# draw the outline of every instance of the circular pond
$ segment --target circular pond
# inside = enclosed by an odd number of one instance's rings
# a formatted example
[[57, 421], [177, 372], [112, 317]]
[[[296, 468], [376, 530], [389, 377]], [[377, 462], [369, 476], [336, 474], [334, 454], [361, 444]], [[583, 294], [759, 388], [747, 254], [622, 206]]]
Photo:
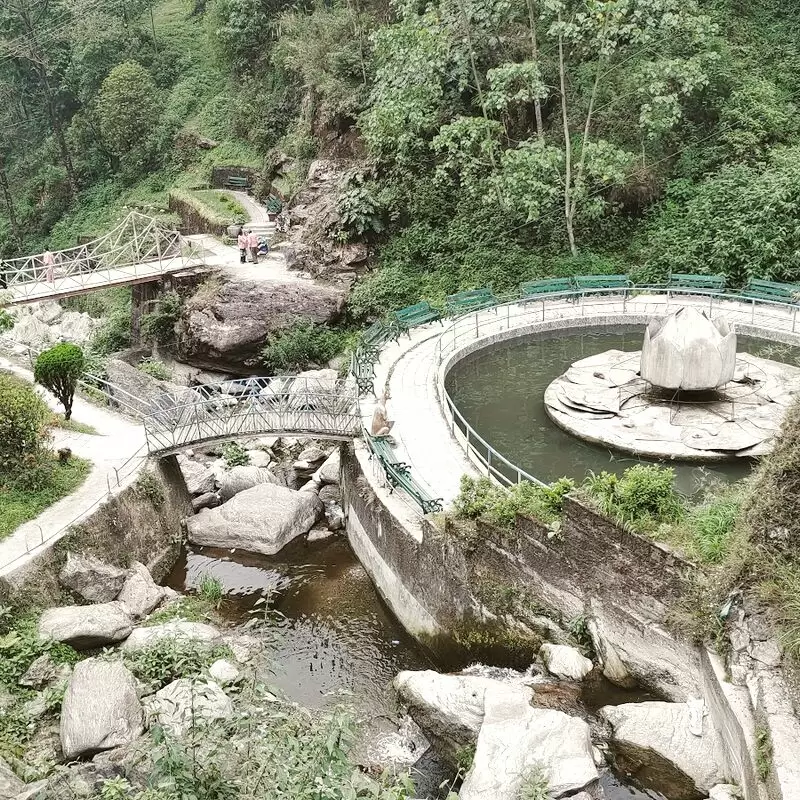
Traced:
[[[519, 339], [479, 351], [456, 363], [446, 377], [446, 388], [456, 407], [475, 431], [495, 449], [517, 466], [540, 479], [548, 482], [565, 475], [581, 481], [589, 470], [619, 472], [639, 461], [648, 461], [585, 442], [558, 428], [547, 416], [543, 399], [546, 388], [574, 362], [613, 349], [632, 352], [642, 349], [642, 328], [637, 326], [613, 329], [585, 330], [571, 334], [561, 331]], [[678, 488], [685, 492], [692, 492], [701, 481], [711, 475], [730, 481], [746, 476], [751, 468], [751, 462], [722, 462], [704, 466], [680, 461], [666, 462], [675, 469]], [[738, 351], [794, 365], [800, 364], [800, 348], [775, 344], [769, 341], [740, 336]]]

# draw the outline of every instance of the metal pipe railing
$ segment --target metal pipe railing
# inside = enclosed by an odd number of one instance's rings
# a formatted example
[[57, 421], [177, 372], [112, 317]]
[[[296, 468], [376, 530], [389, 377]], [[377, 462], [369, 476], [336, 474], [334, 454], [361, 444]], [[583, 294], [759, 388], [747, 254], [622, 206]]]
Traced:
[[[712, 319], [724, 313], [727, 319], [772, 331], [797, 335], [797, 318], [798, 306], [793, 303], [756, 299], [737, 294], [656, 286], [639, 286], [615, 289], [592, 289], [553, 293], [543, 297], [520, 298], [458, 316], [439, 334], [435, 349], [435, 360], [440, 369], [438, 384], [442, 412], [453, 436], [473, 463], [478, 464], [489, 477], [506, 486], [525, 480], [542, 486], [546, 484], [509, 460], [487, 442], [467, 421], [459, 411], [443, 384], [449, 365], [443, 375], [442, 365], [445, 360], [469, 344], [502, 332], [522, 328], [527, 324], [545, 323], [559, 319], [589, 318], [616, 315], [623, 325], [626, 317], [651, 315], [657, 311], [637, 308], [634, 302], [637, 298], [663, 298], [662, 313], [668, 313], [675, 297], [695, 298], [694, 306], [699, 301]], [[615, 309], [609, 298], [622, 299], [622, 309]]]

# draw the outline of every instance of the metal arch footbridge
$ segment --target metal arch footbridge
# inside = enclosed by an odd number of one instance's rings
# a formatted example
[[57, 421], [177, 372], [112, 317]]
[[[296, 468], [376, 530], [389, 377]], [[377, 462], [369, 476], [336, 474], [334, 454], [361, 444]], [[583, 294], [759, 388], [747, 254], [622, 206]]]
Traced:
[[151, 402], [151, 410], [142, 417], [150, 455], [160, 457], [176, 453], [194, 445], [226, 441], [236, 438], [275, 434], [338, 440], [349, 440], [361, 434], [362, 426], [355, 381], [343, 378], [334, 380], [296, 376], [280, 376], [268, 378], [252, 378], [199, 387], [160, 397]]
[[0, 260], [0, 296], [4, 305], [17, 305], [83, 294], [105, 287], [154, 281], [166, 274], [206, 264], [202, 254], [190, 240], [153, 218], [132, 210], [112, 231], [88, 243], [69, 249], [8, 260]]

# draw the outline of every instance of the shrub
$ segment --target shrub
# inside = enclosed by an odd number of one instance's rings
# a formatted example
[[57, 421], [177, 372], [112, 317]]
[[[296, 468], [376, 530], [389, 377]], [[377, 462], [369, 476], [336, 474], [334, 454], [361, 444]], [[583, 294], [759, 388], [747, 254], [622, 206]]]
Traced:
[[227, 442], [222, 447], [222, 456], [227, 466], [230, 468], [238, 466], [245, 466], [250, 464], [250, 457], [246, 450], [237, 442]]
[[204, 574], [199, 581], [198, 593], [202, 599], [217, 608], [218, 608], [222, 600], [223, 594], [223, 585], [221, 581], [209, 574]]
[[25, 468], [33, 467], [41, 458], [48, 438], [52, 415], [47, 406], [32, 387], [10, 376], [0, 375], [0, 474], [6, 478], [17, 475]]
[[686, 513], [683, 499], [674, 487], [674, 471], [670, 468], [663, 468], [656, 465], [638, 464], [625, 470], [621, 477], [604, 471], [599, 474], [591, 472], [583, 484], [584, 490], [604, 514], [640, 532], [652, 532], [661, 524], [678, 522]]
[[68, 343], [61, 343], [41, 353], [37, 358], [34, 369], [34, 379], [50, 391], [65, 408], [64, 419], [69, 421], [71, 417], [73, 400], [77, 384], [84, 371], [85, 361], [82, 349], [76, 345]]
[[270, 335], [261, 355], [264, 364], [270, 371], [296, 371], [305, 369], [315, 365], [324, 365], [344, 350], [352, 337], [349, 333], [335, 330], [306, 321], [297, 323], [291, 328]]
[[137, 369], [146, 374], [158, 380], [169, 380], [172, 376], [171, 371], [164, 362], [154, 358], [145, 358], [137, 365]]
[[135, 651], [122, 653], [127, 666], [135, 676], [154, 691], [177, 679], [199, 677], [208, 666], [218, 659], [231, 657], [231, 651], [225, 646], [217, 646], [211, 647], [206, 643], [193, 640], [176, 638], [157, 642], [151, 646]]
[[175, 325], [180, 317], [182, 305], [180, 297], [174, 292], [168, 292], [158, 299], [153, 311], [143, 315], [141, 319], [141, 332], [148, 339], [153, 340], [161, 344], [167, 344], [173, 338]]
[[700, 505], [692, 509], [687, 518], [687, 527], [690, 538], [688, 544], [689, 555], [695, 556], [706, 563], [718, 563], [723, 560], [727, 552], [730, 538], [735, 529], [741, 505], [741, 495], [736, 489], [726, 491], [719, 495], [710, 497]]
[[527, 481], [523, 481], [507, 489], [495, 485], [486, 477], [475, 479], [465, 474], [461, 480], [460, 492], [454, 502], [454, 508], [457, 516], [468, 519], [483, 517], [494, 524], [507, 528], [512, 528], [518, 514], [533, 517], [547, 523], [555, 523], [562, 513], [564, 496], [575, 487], [574, 482], [566, 478], [562, 478], [549, 486], [540, 486]]

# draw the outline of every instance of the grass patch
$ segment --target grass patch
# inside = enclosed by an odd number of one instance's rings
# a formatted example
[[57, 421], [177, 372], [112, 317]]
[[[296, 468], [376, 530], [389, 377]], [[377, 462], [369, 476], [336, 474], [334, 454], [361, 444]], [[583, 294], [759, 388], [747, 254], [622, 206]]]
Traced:
[[553, 526], [560, 520], [565, 495], [575, 487], [574, 482], [567, 478], [562, 478], [550, 485], [544, 487], [525, 481], [518, 483], [507, 489], [494, 484], [486, 477], [476, 479], [464, 474], [461, 479], [460, 492], [454, 503], [454, 509], [457, 517], [463, 519], [476, 519], [482, 517], [494, 524], [507, 529], [513, 528], [518, 514], [533, 517]]
[[138, 370], [158, 380], [167, 381], [172, 378], [172, 371], [163, 361], [153, 358], [144, 358], [137, 366]]
[[53, 459], [52, 464], [48, 464], [49, 474], [47, 481], [39, 488], [35, 489], [4, 488], [0, 489], [0, 540], [4, 539], [25, 522], [34, 518], [41, 512], [81, 486], [91, 471], [92, 466], [90, 462], [73, 456], [64, 465]]
[[61, 429], [73, 432], [94, 435], [99, 435], [98, 430], [89, 424], [80, 422], [74, 419], [65, 420], [62, 414], [55, 414], [53, 418], [53, 425]]
[[301, 371], [314, 366], [324, 366], [333, 358], [343, 353], [352, 346], [356, 335], [352, 332], [333, 329], [302, 320], [295, 323], [292, 327], [272, 334], [268, 337], [266, 345], [261, 352], [261, 358], [266, 368], [274, 372], [289, 371]]
[[154, 626], [177, 620], [181, 620], [193, 622], [207, 622], [216, 620], [216, 603], [199, 594], [195, 595], [185, 596], [174, 602], [170, 603], [152, 613], [142, 625], [147, 626]]
[[772, 618], [779, 628], [779, 639], [786, 653], [795, 659], [800, 661], [800, 565], [791, 560], [777, 557], [766, 559], [761, 571], [765, 577], [758, 583], [758, 592], [761, 598], [770, 608]]
[[249, 216], [244, 207], [228, 192], [224, 190], [208, 189], [206, 190], [196, 190], [192, 192], [194, 196], [220, 216], [229, 216], [235, 219], [242, 219], [247, 220]]
[[677, 523], [685, 517], [685, 500], [674, 487], [674, 470], [653, 465], [638, 464], [625, 470], [622, 476], [604, 471], [599, 473], [590, 472], [582, 487], [583, 494], [606, 516], [637, 532], [653, 534], [661, 525]]
[[772, 745], [770, 735], [768, 730], [762, 726], [757, 726], [756, 731], [756, 764], [759, 777], [761, 781], [766, 781], [771, 770], [772, 764]]

